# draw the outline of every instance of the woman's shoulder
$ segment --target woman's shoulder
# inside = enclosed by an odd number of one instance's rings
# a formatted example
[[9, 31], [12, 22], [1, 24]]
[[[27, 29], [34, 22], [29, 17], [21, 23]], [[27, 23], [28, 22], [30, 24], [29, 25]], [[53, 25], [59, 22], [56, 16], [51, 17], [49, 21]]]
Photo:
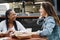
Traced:
[[46, 19], [45, 17], [45, 20], [50, 21], [54, 21], [54, 17], [50, 16], [49, 15]]
[[2, 24], [4, 24], [6, 20], [4, 20], [0, 22]]
[[5, 21], [7, 20], [4, 20], [0, 22], [0, 26], [6, 27], [4, 26], [6, 26], [6, 22]]
[[46, 23], [54, 23], [55, 25], [55, 21], [53, 17], [52, 16], [48, 16], [45, 20]]
[[21, 24], [20, 21], [15, 20], [17, 24]]
[[54, 19], [52, 16], [48, 16], [46, 19]]
[[15, 19], [16, 23], [20, 23], [20, 22], [16, 20]]

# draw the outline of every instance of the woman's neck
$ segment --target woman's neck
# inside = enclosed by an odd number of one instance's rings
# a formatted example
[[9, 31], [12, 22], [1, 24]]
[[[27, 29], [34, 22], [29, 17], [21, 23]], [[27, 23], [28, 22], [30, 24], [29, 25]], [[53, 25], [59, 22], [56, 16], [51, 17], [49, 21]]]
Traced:
[[12, 20], [8, 20], [9, 29], [10, 28], [14, 27], [13, 26], [13, 21]]
[[46, 14], [45, 17], [48, 17], [48, 14]]
[[13, 24], [13, 21], [12, 20], [8, 20], [9, 23]]

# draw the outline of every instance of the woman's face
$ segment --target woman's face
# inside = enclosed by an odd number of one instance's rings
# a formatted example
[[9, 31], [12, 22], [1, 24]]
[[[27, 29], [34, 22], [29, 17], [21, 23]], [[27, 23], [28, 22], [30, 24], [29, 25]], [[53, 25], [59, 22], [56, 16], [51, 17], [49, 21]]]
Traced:
[[15, 11], [10, 11], [10, 14], [8, 16], [9, 20], [15, 21], [14, 20], [16, 19], [16, 15]]
[[40, 14], [40, 16], [44, 16], [45, 17], [47, 13], [46, 12], [42, 6], [42, 4], [39, 10]]

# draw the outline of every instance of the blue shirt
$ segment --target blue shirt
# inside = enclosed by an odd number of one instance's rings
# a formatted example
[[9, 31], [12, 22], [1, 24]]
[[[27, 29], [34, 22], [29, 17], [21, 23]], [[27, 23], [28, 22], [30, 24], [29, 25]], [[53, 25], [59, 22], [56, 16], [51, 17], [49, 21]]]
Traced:
[[49, 16], [44, 19], [44, 23], [42, 24], [43, 30], [39, 32], [39, 35], [42, 36], [47, 36], [48, 38], [48, 40], [60, 40], [59, 37], [59, 32], [58, 34], [59, 29], [58, 31], [58, 25], [56, 25], [54, 18], [51, 16]]

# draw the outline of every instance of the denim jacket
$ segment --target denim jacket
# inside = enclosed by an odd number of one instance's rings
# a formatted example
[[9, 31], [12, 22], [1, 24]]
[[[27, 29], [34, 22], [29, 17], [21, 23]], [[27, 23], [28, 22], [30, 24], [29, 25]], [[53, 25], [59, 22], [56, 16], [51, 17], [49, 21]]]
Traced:
[[58, 25], [56, 25], [54, 18], [51, 16], [49, 16], [45, 18], [44, 21], [46, 21], [42, 24], [43, 30], [39, 32], [39, 35], [42, 36], [47, 36], [48, 38], [48, 40], [60, 40], [59, 37], [59, 33], [60, 33], [58, 29]]

